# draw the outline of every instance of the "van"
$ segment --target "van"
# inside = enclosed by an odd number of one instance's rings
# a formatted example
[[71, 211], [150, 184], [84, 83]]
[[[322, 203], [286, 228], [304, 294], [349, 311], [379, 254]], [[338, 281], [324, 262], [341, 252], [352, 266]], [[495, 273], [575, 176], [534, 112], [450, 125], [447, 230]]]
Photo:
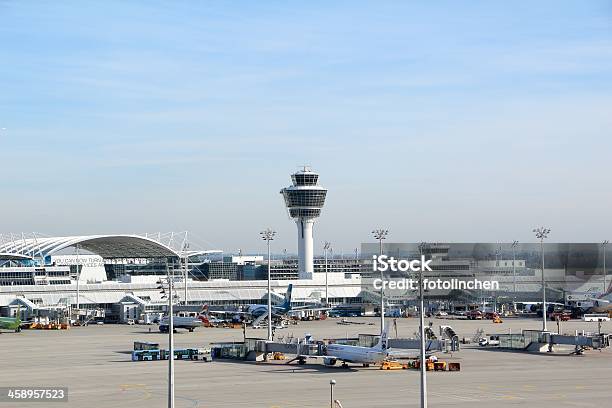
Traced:
[[593, 314], [585, 314], [583, 317], [584, 322], [610, 321], [610, 318], [608, 314], [603, 313], [597, 313]]

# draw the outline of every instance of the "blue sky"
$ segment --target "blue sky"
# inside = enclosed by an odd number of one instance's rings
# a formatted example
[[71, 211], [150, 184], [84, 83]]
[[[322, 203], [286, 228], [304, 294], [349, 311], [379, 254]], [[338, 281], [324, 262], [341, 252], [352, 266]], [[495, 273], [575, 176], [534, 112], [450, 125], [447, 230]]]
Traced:
[[598, 241], [612, 236], [610, 159], [612, 151], [612, 5], [609, 1], [469, 2], [224, 2], [68, 2], [0, 1], [0, 129], [0, 144], [4, 169], [1, 232], [36, 231], [51, 234], [118, 233], [149, 231], [190, 230], [203, 242], [228, 250], [259, 251], [258, 230], [270, 225], [279, 231], [277, 246], [295, 252], [295, 226], [284, 210], [279, 192], [298, 165], [309, 164], [321, 173], [321, 183], [329, 188], [328, 203], [315, 229], [317, 251], [323, 239], [332, 241], [337, 251], [353, 251], [375, 226], [387, 226], [395, 241], [532, 241], [531, 228], [542, 223], [551, 228], [553, 241]]

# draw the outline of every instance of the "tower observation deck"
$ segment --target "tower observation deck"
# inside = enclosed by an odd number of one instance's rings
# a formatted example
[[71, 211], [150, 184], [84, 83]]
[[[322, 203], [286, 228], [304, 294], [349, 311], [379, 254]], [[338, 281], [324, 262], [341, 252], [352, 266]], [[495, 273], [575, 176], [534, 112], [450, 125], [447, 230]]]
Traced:
[[283, 195], [290, 217], [294, 219], [296, 223], [298, 231], [298, 269], [300, 279], [311, 279], [314, 270], [313, 261], [313, 226], [316, 218], [320, 216], [321, 210], [324, 205], [327, 192], [327, 190], [318, 185], [318, 174], [314, 172], [308, 167], [304, 166], [303, 169], [295, 173], [291, 176], [293, 185], [282, 189], [281, 192]]

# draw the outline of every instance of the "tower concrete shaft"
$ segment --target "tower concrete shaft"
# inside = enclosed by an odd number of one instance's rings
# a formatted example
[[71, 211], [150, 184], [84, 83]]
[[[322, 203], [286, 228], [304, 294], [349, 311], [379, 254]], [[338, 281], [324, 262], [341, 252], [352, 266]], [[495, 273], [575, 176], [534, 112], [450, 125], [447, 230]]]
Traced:
[[311, 279], [314, 271], [313, 250], [313, 228], [315, 219], [319, 217], [326, 198], [327, 190], [318, 185], [318, 174], [314, 172], [307, 166], [302, 169], [291, 176], [293, 185], [285, 188], [281, 190], [290, 216], [296, 221], [298, 236], [298, 270], [300, 279]]
[[299, 218], [295, 220], [298, 231], [298, 269], [300, 273], [303, 271], [307, 274], [313, 275], [312, 274], [314, 270], [313, 253], [314, 253], [313, 246], [313, 233], [314, 219], [306, 218]]

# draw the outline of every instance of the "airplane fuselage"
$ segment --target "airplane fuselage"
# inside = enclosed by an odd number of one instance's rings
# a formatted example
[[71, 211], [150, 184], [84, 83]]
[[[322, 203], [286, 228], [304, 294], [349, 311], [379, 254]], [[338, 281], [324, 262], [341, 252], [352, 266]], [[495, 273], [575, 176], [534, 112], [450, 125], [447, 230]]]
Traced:
[[612, 293], [597, 299], [593, 299], [593, 306], [591, 309], [592, 312], [599, 313], [604, 313], [612, 311]]
[[[196, 328], [202, 326], [202, 321], [198, 319], [190, 317], [185, 317], [173, 316], [173, 329], [186, 329], [192, 332]], [[160, 321], [159, 330], [163, 332], [167, 332], [169, 328], [169, 321], [168, 317], [165, 317]]]
[[342, 361], [361, 364], [374, 364], [381, 363], [386, 358], [387, 354], [385, 351], [372, 348], [346, 345], [328, 345], [327, 348], [326, 354]]
[[[247, 313], [252, 316], [254, 317], [258, 317], [262, 315], [267, 313], [268, 310], [267, 305], [253, 305], [248, 308]], [[277, 307], [273, 306], [272, 309], [272, 313], [281, 315], [286, 314], [289, 310], [289, 308], [281, 307]]]

